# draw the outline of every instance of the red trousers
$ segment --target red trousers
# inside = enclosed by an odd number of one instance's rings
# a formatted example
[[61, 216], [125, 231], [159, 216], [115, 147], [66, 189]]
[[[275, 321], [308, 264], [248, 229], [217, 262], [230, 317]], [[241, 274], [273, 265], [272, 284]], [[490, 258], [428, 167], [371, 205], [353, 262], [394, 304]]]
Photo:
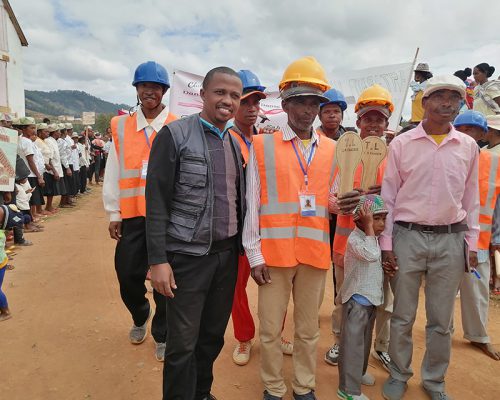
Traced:
[[238, 273], [232, 309], [232, 316], [235, 338], [240, 342], [244, 342], [252, 340], [255, 335], [255, 325], [249, 308], [246, 288], [250, 274], [250, 266], [246, 255], [239, 255], [238, 264]]

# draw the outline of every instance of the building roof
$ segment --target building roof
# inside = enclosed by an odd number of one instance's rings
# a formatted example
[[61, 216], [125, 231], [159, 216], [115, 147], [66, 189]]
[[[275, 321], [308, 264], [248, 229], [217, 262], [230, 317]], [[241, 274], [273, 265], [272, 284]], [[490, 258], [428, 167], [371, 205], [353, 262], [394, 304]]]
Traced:
[[22, 45], [23, 46], [28, 46], [28, 42], [15, 15], [11, 6], [8, 0], [2, 0], [3, 4], [4, 7], [8, 14], [10, 19], [13, 24], [19, 38]]

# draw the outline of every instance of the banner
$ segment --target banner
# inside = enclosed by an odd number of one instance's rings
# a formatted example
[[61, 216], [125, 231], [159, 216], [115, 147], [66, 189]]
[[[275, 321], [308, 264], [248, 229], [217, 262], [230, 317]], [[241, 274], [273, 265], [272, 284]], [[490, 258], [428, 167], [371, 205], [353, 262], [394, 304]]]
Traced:
[[18, 131], [4, 127], [0, 127], [0, 192], [10, 192], [14, 191], [16, 161], [18, 137]]
[[399, 124], [402, 112], [407, 95], [407, 91], [413, 70], [413, 62], [398, 64], [381, 66], [355, 71], [348, 73], [343, 76], [339, 76], [334, 73], [332, 74], [335, 78], [330, 81], [333, 87], [341, 91], [345, 95], [348, 107], [344, 114], [342, 125], [346, 127], [356, 127], [356, 123], [357, 117], [354, 111], [354, 107], [361, 92], [368, 87], [376, 83], [387, 89], [391, 94], [395, 108], [389, 121], [389, 129], [396, 130]]
[[82, 112], [82, 124], [85, 125], [94, 125], [95, 123], [96, 112]]
[[[361, 92], [368, 87], [376, 83], [380, 84], [391, 92], [395, 109], [389, 121], [389, 129], [396, 130], [399, 123], [410, 79], [411, 79], [413, 63], [405, 63], [401, 64], [388, 65], [350, 72], [344, 76], [336, 76], [330, 82], [334, 88], [339, 89], [345, 96], [349, 107], [344, 113], [343, 126], [350, 127], [356, 127], [356, 115], [354, 111], [354, 106]], [[172, 85], [170, 91], [170, 112], [181, 118], [201, 111], [203, 104], [199, 93], [202, 85], [203, 77], [198, 75], [176, 69], [173, 74]], [[281, 106], [281, 101], [277, 87], [268, 87], [265, 92], [268, 97], [260, 101], [261, 113], [256, 125], [258, 129], [272, 128], [279, 129], [287, 124], [287, 117]], [[314, 125], [319, 127], [320, 123], [317, 119]]]

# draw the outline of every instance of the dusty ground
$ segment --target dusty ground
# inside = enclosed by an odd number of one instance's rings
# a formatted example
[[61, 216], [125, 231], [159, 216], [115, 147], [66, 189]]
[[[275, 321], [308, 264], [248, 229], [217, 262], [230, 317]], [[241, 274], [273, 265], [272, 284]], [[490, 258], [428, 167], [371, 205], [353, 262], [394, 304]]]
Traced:
[[[101, 203], [99, 189], [94, 189], [94, 193], [80, 201], [76, 209], [63, 211], [58, 215], [47, 220], [45, 232], [27, 235], [36, 245], [19, 251], [14, 260], [15, 270], [7, 272], [4, 286], [14, 318], [0, 324], [0, 400], [144, 399], [161, 399], [162, 365], [155, 360], [153, 354], [153, 342], [150, 337], [140, 346], [132, 346], [127, 340], [130, 318], [120, 299], [113, 264], [114, 243], [108, 238], [106, 221]], [[489, 359], [463, 340], [458, 307], [451, 365], [447, 378], [448, 389], [455, 399], [483, 399], [500, 398], [500, 363]], [[235, 343], [230, 322], [226, 336], [226, 345], [216, 364], [216, 377], [213, 392], [219, 399], [262, 399], [262, 389], [259, 377], [259, 342], [254, 346], [252, 360], [246, 367], [238, 367], [231, 362], [231, 354]], [[320, 399], [334, 399], [338, 382], [337, 369], [324, 363], [323, 356], [331, 343], [330, 322], [332, 291], [329, 285], [321, 311], [321, 338], [318, 351], [317, 394]], [[415, 345], [414, 366], [416, 376], [411, 381], [406, 398], [412, 400], [427, 398], [419, 386], [419, 367], [424, 349], [424, 331], [423, 304], [420, 311], [414, 332]], [[375, 387], [365, 389], [365, 393], [372, 399], [381, 399], [381, 385], [387, 374], [371, 359], [369, 369], [378, 380]], [[491, 306], [489, 331], [494, 343], [500, 346], [500, 309], [496, 303]], [[252, 307], [256, 316], [256, 287], [252, 282], [248, 289]], [[291, 358], [286, 357], [285, 372], [290, 383]], [[290, 338], [291, 321], [287, 320], [286, 330]]]

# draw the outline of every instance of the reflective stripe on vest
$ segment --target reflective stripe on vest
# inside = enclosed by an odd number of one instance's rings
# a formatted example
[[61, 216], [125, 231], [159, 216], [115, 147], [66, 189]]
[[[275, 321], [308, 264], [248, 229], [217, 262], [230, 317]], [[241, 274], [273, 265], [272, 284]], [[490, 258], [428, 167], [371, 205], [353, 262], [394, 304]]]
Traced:
[[[302, 217], [299, 212], [300, 208], [298, 194], [304, 181], [304, 175], [298, 164], [291, 142], [283, 140], [281, 132], [254, 137], [254, 147], [261, 184], [261, 206], [259, 212], [262, 253], [268, 265], [278, 267], [292, 267], [298, 264], [304, 264], [324, 269], [330, 268], [329, 229], [328, 196], [335, 169], [335, 159], [334, 155], [335, 143], [327, 138], [321, 138], [308, 170], [310, 192], [316, 194], [316, 216], [310, 217]], [[326, 165], [330, 165], [329, 172], [325, 173]]]
[[500, 170], [499, 155], [486, 151], [481, 151], [479, 157], [479, 183], [480, 205], [479, 223], [480, 229], [478, 244], [478, 248], [484, 250], [489, 249], [491, 238], [492, 221], [496, 200], [500, 192]]
[[[355, 227], [352, 215], [343, 215], [339, 214], [337, 218], [337, 222], [333, 246], [333, 252], [344, 256], [347, 243], [348, 237]], [[354, 175], [354, 187], [360, 187], [361, 183], [362, 175], [362, 163], [357, 168]], [[379, 186], [382, 182], [383, 176], [385, 170], [387, 158], [383, 160], [383, 161], [378, 170], [377, 177], [377, 183]]]
[[[137, 113], [131, 116], [127, 115], [112, 118], [111, 123], [112, 133], [119, 164], [120, 211], [123, 219], [130, 218], [146, 215], [145, 204], [145, 187], [146, 181], [141, 177], [143, 161], [149, 160], [150, 148], [144, 136], [144, 131], [137, 131]], [[169, 113], [164, 123], [164, 125], [176, 119], [174, 115]], [[149, 139], [152, 144], [156, 136], [157, 132], [153, 132]]]

